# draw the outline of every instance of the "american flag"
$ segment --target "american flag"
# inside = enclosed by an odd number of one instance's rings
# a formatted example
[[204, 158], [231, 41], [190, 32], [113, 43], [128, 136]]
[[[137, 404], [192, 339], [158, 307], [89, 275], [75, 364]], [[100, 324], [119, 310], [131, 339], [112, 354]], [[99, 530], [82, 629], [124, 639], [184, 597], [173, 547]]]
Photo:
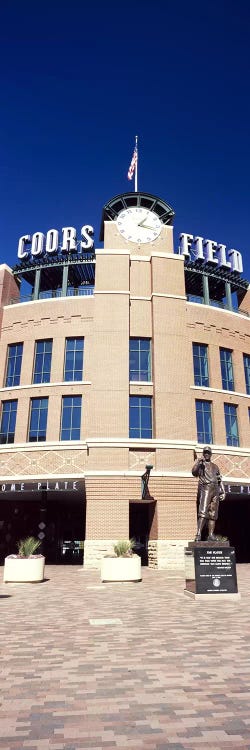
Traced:
[[127, 176], [129, 180], [132, 180], [135, 169], [137, 164], [138, 156], [137, 146], [135, 146], [128, 172]]

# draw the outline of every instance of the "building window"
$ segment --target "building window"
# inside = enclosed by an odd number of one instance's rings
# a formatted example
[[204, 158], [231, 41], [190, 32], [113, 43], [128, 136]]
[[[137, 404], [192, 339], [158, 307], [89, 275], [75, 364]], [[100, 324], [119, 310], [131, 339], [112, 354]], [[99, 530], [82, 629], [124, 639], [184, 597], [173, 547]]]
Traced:
[[232, 446], [239, 446], [239, 438], [237, 416], [237, 407], [231, 404], [225, 403], [224, 406], [225, 419], [226, 435], [226, 441], [227, 445]]
[[0, 443], [14, 443], [15, 428], [16, 422], [17, 404], [17, 400], [8, 401], [2, 402], [1, 428], [0, 433]]
[[211, 408], [211, 402], [204, 400], [196, 400], [196, 411], [197, 433], [197, 441], [200, 443], [213, 443], [212, 423]]
[[247, 394], [249, 394], [250, 396], [250, 355], [244, 354], [243, 353], [244, 369], [245, 373], [246, 389]]
[[35, 355], [35, 360], [33, 378], [33, 383], [49, 383], [50, 381], [51, 364], [52, 350], [52, 340], [42, 340], [36, 342]]
[[81, 381], [83, 373], [83, 362], [84, 342], [84, 338], [67, 338], [66, 341], [65, 359], [64, 378], [65, 381]]
[[147, 382], [151, 380], [151, 340], [146, 338], [130, 338], [129, 377], [130, 381], [147, 381]]
[[152, 397], [143, 396], [130, 396], [129, 409], [129, 438], [143, 438], [145, 439], [152, 438]]
[[31, 398], [30, 415], [30, 419], [29, 434], [28, 438], [29, 442], [46, 441], [47, 416], [48, 412], [48, 398]]
[[81, 413], [81, 408], [82, 400], [81, 396], [66, 396], [62, 398], [62, 410], [61, 425], [61, 429], [60, 440], [80, 440]]
[[194, 382], [196, 386], [204, 386], [209, 387], [208, 358], [208, 349], [207, 345], [193, 343], [193, 355], [194, 377]]
[[12, 344], [8, 346], [7, 371], [6, 376], [5, 387], [11, 387], [16, 386], [20, 384], [20, 377], [22, 360], [23, 346], [22, 342], [16, 344]]
[[221, 370], [222, 382], [222, 388], [226, 390], [233, 391], [234, 389], [233, 365], [232, 362], [232, 351], [227, 349], [221, 348], [220, 351]]

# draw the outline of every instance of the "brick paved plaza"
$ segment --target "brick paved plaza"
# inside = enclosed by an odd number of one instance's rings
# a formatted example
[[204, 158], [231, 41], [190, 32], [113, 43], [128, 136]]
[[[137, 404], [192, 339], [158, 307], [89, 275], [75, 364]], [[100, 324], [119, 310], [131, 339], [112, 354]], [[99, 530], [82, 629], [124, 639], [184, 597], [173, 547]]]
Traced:
[[236, 603], [223, 602], [223, 596], [212, 603], [194, 602], [183, 595], [182, 575], [143, 568], [143, 582], [138, 584], [101, 584], [98, 571], [85, 571], [76, 567], [46, 567], [46, 581], [41, 584], [2, 584], [3, 567], [0, 570], [1, 646], [0, 750], [110, 750], [114, 748], [136, 750], [190, 750], [250, 748], [250, 565], [238, 566], [238, 579], [241, 601]]

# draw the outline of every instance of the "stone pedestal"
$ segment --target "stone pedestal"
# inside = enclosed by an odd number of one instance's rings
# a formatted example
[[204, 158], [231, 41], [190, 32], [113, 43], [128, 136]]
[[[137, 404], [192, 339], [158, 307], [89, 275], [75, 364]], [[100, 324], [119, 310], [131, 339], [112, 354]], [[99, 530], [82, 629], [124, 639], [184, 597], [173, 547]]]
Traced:
[[223, 542], [220, 541], [216, 542], [189, 542], [188, 546], [185, 550], [185, 571], [186, 585], [184, 590], [184, 594], [196, 600], [201, 600], [203, 601], [216, 599], [222, 601], [226, 599], [237, 601], [240, 597], [238, 590], [237, 583], [235, 549], [231, 547], [229, 541]]

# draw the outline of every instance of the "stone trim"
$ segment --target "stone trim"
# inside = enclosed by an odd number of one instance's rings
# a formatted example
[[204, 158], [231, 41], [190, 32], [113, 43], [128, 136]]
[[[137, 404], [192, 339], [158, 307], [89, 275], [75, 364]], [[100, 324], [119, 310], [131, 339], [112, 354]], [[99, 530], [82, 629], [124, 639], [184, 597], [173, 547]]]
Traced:
[[112, 554], [114, 551], [114, 545], [117, 540], [109, 540], [85, 540], [84, 545], [84, 567], [87, 569], [101, 569], [101, 561], [104, 556], [108, 554]]
[[[169, 540], [149, 540], [148, 547], [148, 567], [169, 570], [184, 570], [184, 549], [188, 544], [188, 540]], [[102, 557], [113, 552], [113, 547], [117, 540], [107, 540], [85, 540], [84, 545], [84, 567], [87, 569], [100, 569]]]
[[192, 390], [201, 391], [205, 391], [209, 393], [213, 392], [218, 393], [228, 396], [229, 394], [231, 398], [233, 396], [237, 397], [241, 397], [246, 398], [250, 400], [250, 394], [240, 392], [236, 391], [228, 391], [228, 390], [211, 387], [203, 386], [199, 386], [191, 385], [190, 388]]
[[154, 568], [170, 570], [184, 570], [184, 549], [188, 544], [188, 540], [169, 540], [166, 539], [162, 540], [149, 540], [148, 547], [149, 568]]

